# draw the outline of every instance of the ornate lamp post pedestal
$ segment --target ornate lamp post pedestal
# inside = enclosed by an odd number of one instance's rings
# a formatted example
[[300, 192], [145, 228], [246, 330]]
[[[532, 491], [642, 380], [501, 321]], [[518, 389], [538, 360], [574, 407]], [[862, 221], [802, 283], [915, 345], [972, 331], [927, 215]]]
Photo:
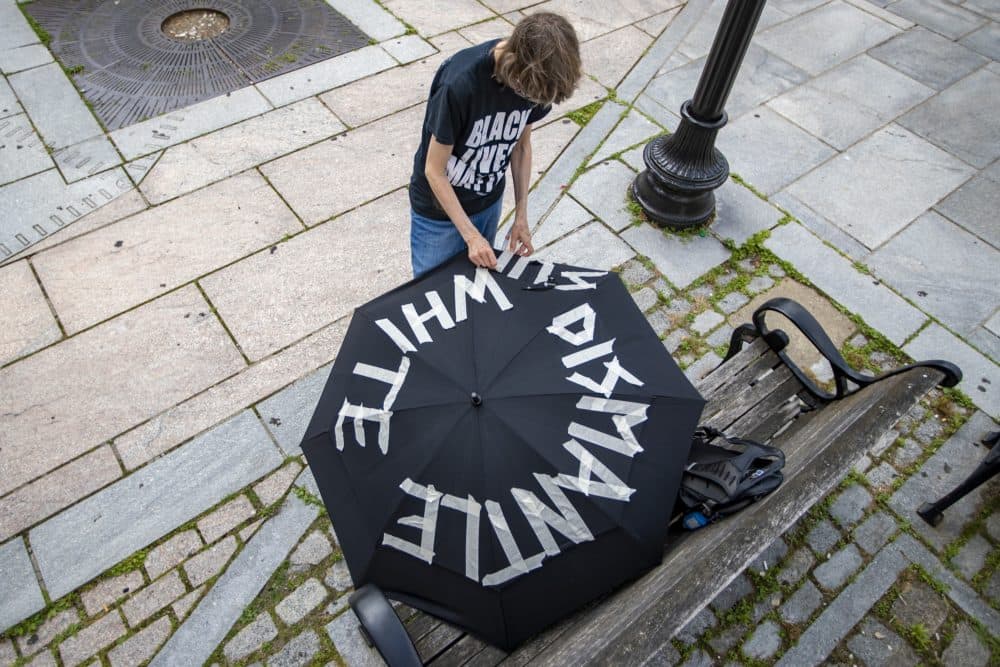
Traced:
[[632, 194], [650, 219], [661, 225], [679, 229], [702, 225], [710, 219], [715, 209], [714, 190], [724, 184], [729, 174], [729, 162], [715, 146], [716, 134], [728, 121], [724, 107], [766, 0], [729, 0], [694, 96], [681, 106], [681, 121], [675, 134], [654, 139], [644, 149], [645, 170], [637, 176], [631, 187]]

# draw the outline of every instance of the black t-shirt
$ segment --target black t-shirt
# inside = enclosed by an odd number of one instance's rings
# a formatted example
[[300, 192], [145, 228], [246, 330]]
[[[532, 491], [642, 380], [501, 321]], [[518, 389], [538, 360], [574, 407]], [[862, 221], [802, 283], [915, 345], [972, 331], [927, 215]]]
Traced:
[[544, 117], [551, 108], [538, 106], [516, 94], [493, 78], [494, 64], [492, 49], [501, 40], [493, 40], [455, 53], [440, 66], [433, 79], [423, 125], [421, 142], [415, 156], [409, 191], [411, 205], [418, 214], [434, 219], [447, 220], [448, 216], [435, 198], [424, 173], [428, 147], [432, 134], [439, 143], [453, 146], [446, 173], [465, 212], [470, 215], [484, 210], [493, 204], [503, 195], [506, 172], [512, 150], [526, 127]]

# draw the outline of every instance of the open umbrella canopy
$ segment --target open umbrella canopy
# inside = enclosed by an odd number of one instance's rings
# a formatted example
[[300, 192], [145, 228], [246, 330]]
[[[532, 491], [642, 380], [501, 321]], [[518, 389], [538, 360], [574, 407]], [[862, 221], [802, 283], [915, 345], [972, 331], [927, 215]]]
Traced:
[[536, 261], [503, 253], [496, 272], [476, 268], [461, 255], [433, 271], [357, 309], [302, 444], [337, 533], [347, 564], [356, 585], [374, 582], [396, 598], [456, 624], [507, 650], [580, 606], [655, 566], [662, 558], [668, 522], [695, 427], [705, 402], [670, 357], [616, 274]]

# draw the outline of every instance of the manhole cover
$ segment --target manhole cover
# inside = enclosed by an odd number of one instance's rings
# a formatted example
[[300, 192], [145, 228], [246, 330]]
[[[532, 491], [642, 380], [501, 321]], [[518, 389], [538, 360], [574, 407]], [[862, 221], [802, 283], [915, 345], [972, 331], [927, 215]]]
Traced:
[[117, 129], [364, 46], [369, 38], [322, 0], [168, 0], [164, 2], [136, 2], [129, 0], [37, 0], [22, 6], [52, 37], [50, 48], [66, 69], [107, 129]]

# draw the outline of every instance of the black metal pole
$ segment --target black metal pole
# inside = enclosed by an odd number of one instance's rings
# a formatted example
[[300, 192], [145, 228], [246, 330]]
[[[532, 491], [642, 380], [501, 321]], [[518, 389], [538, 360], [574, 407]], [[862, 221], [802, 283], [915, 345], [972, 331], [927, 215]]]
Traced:
[[728, 120], [724, 108], [766, 0], [729, 0], [693, 98], [681, 105], [681, 121], [675, 134], [655, 139], [646, 145], [644, 152], [645, 171], [639, 174], [632, 185], [632, 193], [648, 217], [658, 224], [680, 229], [701, 225], [710, 219], [715, 209], [714, 190], [725, 182], [729, 174], [728, 160], [715, 147], [715, 136]]

